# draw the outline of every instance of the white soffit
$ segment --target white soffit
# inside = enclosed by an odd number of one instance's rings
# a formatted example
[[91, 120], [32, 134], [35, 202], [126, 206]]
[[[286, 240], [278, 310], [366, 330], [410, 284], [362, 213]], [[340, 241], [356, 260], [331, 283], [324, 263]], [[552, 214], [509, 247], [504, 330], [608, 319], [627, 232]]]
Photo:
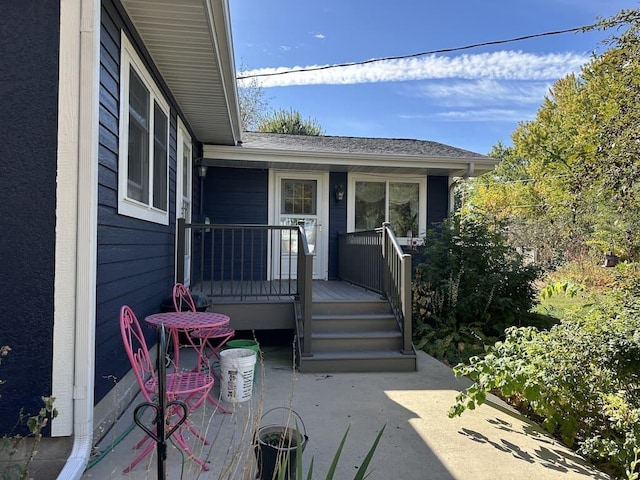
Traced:
[[239, 117], [235, 79], [235, 71], [227, 5], [226, 0], [121, 0], [145, 46], [196, 136], [197, 140], [207, 143], [226, 145], [234, 145], [240, 137]]

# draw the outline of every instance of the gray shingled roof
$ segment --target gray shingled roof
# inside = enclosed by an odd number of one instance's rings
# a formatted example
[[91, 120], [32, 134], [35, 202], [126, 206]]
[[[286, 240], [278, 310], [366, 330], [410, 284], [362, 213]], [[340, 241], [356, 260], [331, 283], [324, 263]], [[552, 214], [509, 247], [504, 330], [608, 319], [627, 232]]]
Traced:
[[409, 139], [349, 137], [335, 136], [312, 136], [248, 132], [244, 132], [242, 146], [249, 148], [310, 152], [356, 153], [360, 154], [387, 155], [401, 155], [440, 158], [488, 158], [484, 155], [432, 141]]

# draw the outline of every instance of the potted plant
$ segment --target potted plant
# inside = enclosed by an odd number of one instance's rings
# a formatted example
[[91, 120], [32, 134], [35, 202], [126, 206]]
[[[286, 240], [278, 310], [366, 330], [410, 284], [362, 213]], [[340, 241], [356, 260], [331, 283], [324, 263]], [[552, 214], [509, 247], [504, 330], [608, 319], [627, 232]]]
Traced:
[[[268, 425], [259, 428], [256, 434], [255, 450], [258, 466], [257, 478], [261, 480], [294, 480], [299, 477], [303, 479], [302, 464], [302, 454], [308, 440], [305, 426], [300, 416], [294, 411], [286, 407], [277, 407], [266, 412], [263, 417], [274, 410], [281, 409], [288, 412], [286, 425]], [[363, 462], [357, 470], [353, 480], [363, 480], [368, 476], [367, 469], [384, 431], [384, 425], [377, 435]], [[349, 430], [348, 426], [334, 455], [334, 457], [324, 480], [333, 480], [338, 462], [342, 452]], [[314, 462], [312, 457], [308, 471], [305, 478], [312, 479]], [[293, 414], [295, 418], [296, 428], [292, 428], [287, 425]], [[298, 425], [302, 425], [302, 432], [298, 429]]]
[[[274, 478], [292, 480], [296, 478], [296, 465], [301, 458], [308, 439], [305, 427], [301, 417], [296, 412], [285, 407], [276, 407], [266, 412], [262, 417], [263, 422], [266, 415], [277, 410], [283, 410], [287, 412], [287, 421], [285, 425], [272, 424], [263, 426], [258, 429], [256, 436], [255, 447], [258, 469], [257, 479], [270, 480]], [[292, 414], [295, 418], [296, 429], [288, 426]], [[302, 425], [303, 433], [298, 430], [298, 425]]]

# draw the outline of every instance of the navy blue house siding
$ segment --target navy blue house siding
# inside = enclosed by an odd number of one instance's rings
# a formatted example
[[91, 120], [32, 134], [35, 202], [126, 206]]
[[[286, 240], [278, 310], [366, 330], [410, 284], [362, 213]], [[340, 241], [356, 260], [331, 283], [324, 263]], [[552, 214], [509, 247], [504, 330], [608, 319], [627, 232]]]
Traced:
[[[268, 169], [251, 169], [210, 167], [203, 186], [204, 192], [202, 218], [207, 217], [211, 223], [219, 225], [237, 224], [266, 225], [268, 221]], [[215, 232], [213, 240], [215, 258], [225, 258], [225, 263], [215, 262], [212, 279], [219, 280], [261, 279], [266, 277], [267, 267], [267, 252], [268, 238], [265, 233], [255, 230], [244, 230], [233, 232], [228, 230], [223, 233]], [[210, 266], [211, 236], [207, 236], [205, 246], [204, 273], [206, 279], [210, 274]], [[194, 245], [194, 261], [199, 264], [199, 238]], [[242, 264], [242, 258], [253, 258], [259, 261]], [[225, 252], [234, 252], [234, 255], [222, 254], [223, 247]]]
[[[171, 118], [169, 196], [169, 225], [162, 225], [124, 216], [118, 214], [118, 170], [120, 71], [120, 41], [121, 29], [128, 33], [130, 39], [136, 39], [119, 5], [104, 1], [103, 6], [101, 24], [101, 48], [99, 134], [97, 283], [95, 401], [100, 401], [127, 372], [131, 368], [124, 351], [119, 328], [119, 310], [123, 304], [130, 305], [143, 325], [145, 316], [159, 311], [163, 300], [170, 296], [174, 278], [176, 146], [176, 110], [173, 104]], [[155, 335], [149, 328], [149, 342], [155, 343]], [[168, 101], [172, 101], [169, 93], [164, 91]]]
[[25, 2], [21, 0], [2, 1], [0, 21], [0, 56], [2, 60], [0, 87], [0, 122], [2, 133], [0, 145], [0, 163], [2, 170], [0, 177], [0, 254], [2, 261], [0, 276], [3, 293], [0, 297], [0, 345], [7, 345], [13, 350], [1, 361], [0, 376], [5, 382], [0, 388], [0, 435], [27, 433], [24, 427], [13, 430], [18, 421], [21, 407], [27, 413], [36, 414], [42, 404], [40, 397], [52, 394], [52, 352], [54, 296], [58, 92], [59, 24], [59, 2]]
[[[346, 172], [330, 172], [329, 191], [329, 223], [328, 270], [328, 280], [334, 280], [338, 278], [338, 236], [347, 232], [347, 176]], [[343, 200], [338, 201], [335, 196], [335, 190], [337, 186], [341, 186], [344, 190], [344, 195]]]
[[213, 168], [209, 169], [204, 185], [203, 214], [210, 218], [211, 223], [220, 224], [267, 224], [268, 218], [268, 169]]
[[441, 222], [447, 218], [449, 211], [449, 177], [445, 176], [427, 176], [427, 228]]

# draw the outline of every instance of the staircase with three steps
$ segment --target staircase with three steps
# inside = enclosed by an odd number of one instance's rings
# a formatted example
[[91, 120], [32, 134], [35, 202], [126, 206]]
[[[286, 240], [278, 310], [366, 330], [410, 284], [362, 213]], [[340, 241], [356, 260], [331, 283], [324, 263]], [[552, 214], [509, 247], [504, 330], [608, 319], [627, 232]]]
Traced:
[[[312, 355], [299, 357], [299, 371], [304, 372], [362, 372], [391, 371], [416, 371], [416, 355], [414, 349], [409, 353], [402, 353], [403, 335], [388, 303], [385, 299], [362, 301], [314, 301], [312, 317]], [[298, 319], [299, 346], [303, 343], [301, 319]]]

